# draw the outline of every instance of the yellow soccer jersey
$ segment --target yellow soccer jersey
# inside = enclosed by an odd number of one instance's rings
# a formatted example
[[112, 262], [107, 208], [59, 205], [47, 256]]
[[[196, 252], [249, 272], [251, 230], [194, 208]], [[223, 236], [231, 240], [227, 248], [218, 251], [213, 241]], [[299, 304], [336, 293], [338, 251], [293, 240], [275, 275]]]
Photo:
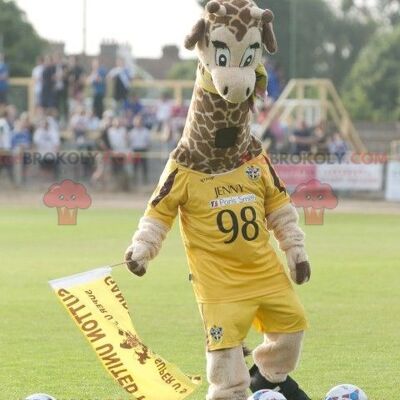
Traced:
[[269, 242], [269, 235], [265, 221], [267, 215], [290, 202], [290, 198], [266, 155], [260, 155], [234, 170], [224, 174], [212, 175], [202, 173], [183, 167], [173, 160], [169, 160], [161, 177], [160, 182], [148, 206], [145, 215], [160, 220], [170, 227], [179, 211], [182, 237], [186, 250], [194, 288], [197, 299], [200, 303], [222, 303], [238, 301], [274, 293], [287, 288], [290, 284], [283, 267]]

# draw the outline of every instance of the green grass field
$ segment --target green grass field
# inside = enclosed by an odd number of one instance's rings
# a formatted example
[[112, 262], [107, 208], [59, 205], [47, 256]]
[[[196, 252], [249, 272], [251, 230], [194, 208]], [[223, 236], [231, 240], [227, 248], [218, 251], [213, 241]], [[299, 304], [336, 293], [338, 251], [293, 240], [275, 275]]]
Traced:
[[[80, 213], [77, 226], [56, 226], [56, 210], [43, 208], [31, 209], [10, 208], [0, 208], [0, 258], [1, 272], [0, 297], [0, 400], [16, 400], [33, 393], [42, 392], [51, 394], [59, 399], [112, 400], [128, 398], [103, 368], [88, 344], [49, 288], [47, 281], [120, 261], [141, 213], [133, 210], [91, 209]], [[306, 339], [302, 361], [294, 375], [315, 400], [321, 399], [331, 386], [341, 383], [353, 383], [362, 387], [372, 400], [394, 400], [399, 398], [400, 341], [400, 277], [399, 236], [400, 216], [350, 215], [328, 212], [324, 226], [306, 226], [308, 248], [313, 266], [312, 283], [298, 289], [307, 310], [311, 327]], [[122, 267], [114, 275], [128, 301], [135, 325], [147, 345], [187, 373], [199, 373], [205, 378], [204, 340], [202, 325], [188, 279], [186, 260], [176, 225], [158, 258], [151, 264], [149, 273], [141, 279], [132, 276]], [[190, 399], [204, 400], [207, 387], [205, 383]], [[261, 339], [252, 332], [248, 342], [252, 347]]]

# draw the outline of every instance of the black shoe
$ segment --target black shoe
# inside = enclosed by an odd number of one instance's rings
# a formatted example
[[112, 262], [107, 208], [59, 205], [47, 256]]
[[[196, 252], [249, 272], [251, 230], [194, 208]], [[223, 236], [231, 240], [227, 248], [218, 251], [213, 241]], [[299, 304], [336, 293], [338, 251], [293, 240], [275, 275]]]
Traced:
[[265, 389], [269, 389], [283, 394], [287, 400], [311, 400], [306, 394], [293, 379], [288, 376], [284, 382], [278, 383], [272, 383], [262, 376], [257, 366], [255, 365], [250, 369], [250, 373], [251, 381], [250, 388], [253, 393], [260, 390]]

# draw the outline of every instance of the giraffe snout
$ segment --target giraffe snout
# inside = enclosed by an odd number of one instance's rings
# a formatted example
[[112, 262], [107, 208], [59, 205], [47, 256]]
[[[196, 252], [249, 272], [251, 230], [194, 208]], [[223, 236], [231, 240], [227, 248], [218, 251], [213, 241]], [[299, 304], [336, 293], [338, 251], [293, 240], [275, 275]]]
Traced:
[[251, 96], [253, 92], [252, 88], [255, 88], [256, 78], [254, 69], [250, 68], [216, 68], [212, 73], [212, 79], [217, 90], [221, 97], [230, 102], [236, 104], [244, 102]]

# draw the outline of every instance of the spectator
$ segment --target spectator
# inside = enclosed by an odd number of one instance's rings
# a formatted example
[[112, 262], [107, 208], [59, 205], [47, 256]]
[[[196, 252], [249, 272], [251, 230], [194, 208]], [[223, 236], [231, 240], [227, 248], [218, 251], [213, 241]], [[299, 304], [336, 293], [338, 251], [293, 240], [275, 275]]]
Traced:
[[328, 145], [329, 153], [332, 155], [334, 155], [340, 160], [345, 156], [348, 150], [348, 147], [345, 141], [339, 132], [335, 132], [330, 140]]
[[47, 114], [53, 114], [56, 107], [56, 93], [55, 89], [56, 79], [56, 66], [52, 57], [47, 55], [44, 60], [44, 65], [42, 77], [41, 105]]
[[56, 105], [59, 118], [65, 123], [66, 123], [69, 117], [68, 91], [68, 76], [69, 72], [67, 62], [66, 64], [61, 56], [57, 55], [55, 59], [56, 70], [55, 81], [55, 87]]
[[165, 93], [163, 94], [162, 94], [161, 98], [157, 105], [156, 112], [157, 128], [158, 132], [162, 132], [165, 131], [168, 126], [169, 123], [172, 116], [173, 106], [170, 100], [168, 95]]
[[108, 142], [112, 151], [111, 157], [112, 171], [115, 174], [120, 174], [124, 169], [125, 157], [128, 147], [127, 132], [126, 128], [119, 117], [114, 117], [112, 126], [108, 129], [107, 136]]
[[24, 129], [28, 130], [32, 138], [35, 128], [35, 127], [30, 118], [28, 112], [24, 112], [20, 115], [19, 119]]
[[94, 59], [92, 63], [92, 70], [90, 75], [88, 79], [88, 83], [92, 86], [93, 104], [93, 112], [96, 117], [100, 120], [102, 118], [104, 110], [104, 99], [106, 92], [106, 79], [107, 73], [106, 68], [100, 65], [98, 59]]
[[123, 107], [125, 115], [128, 119], [128, 125], [133, 125], [133, 120], [135, 116], [141, 113], [142, 113], [144, 107], [139, 98], [136, 94], [133, 93], [129, 95], [128, 99], [124, 101]]
[[111, 110], [106, 110], [103, 115], [103, 118], [100, 124], [100, 133], [101, 133], [100, 137], [98, 141], [98, 145], [99, 149], [104, 151], [111, 150], [111, 146], [109, 141], [108, 134], [109, 129], [112, 127], [115, 116]]
[[7, 99], [9, 87], [9, 70], [7, 65], [4, 60], [4, 56], [1, 52], [0, 55], [0, 109], [5, 107], [7, 104]]
[[5, 110], [2, 117], [0, 119], [0, 174], [3, 168], [7, 171], [10, 181], [13, 182], [13, 161], [11, 152], [12, 144], [12, 132], [7, 116], [7, 110]]
[[95, 185], [100, 181], [104, 181], [105, 172], [106, 168], [106, 161], [108, 158], [108, 153], [111, 149], [108, 137], [108, 132], [112, 125], [114, 116], [112, 111], [106, 110], [103, 114], [103, 118], [100, 123], [100, 136], [96, 142], [96, 148], [102, 152], [96, 158], [96, 167], [91, 179], [92, 184]]
[[15, 106], [13, 105], [9, 105], [6, 107], [5, 118], [9, 127], [11, 131], [14, 129], [14, 125], [17, 118], [17, 110]]
[[281, 77], [279, 72], [279, 68], [275, 66], [275, 64], [271, 61], [267, 61], [266, 66], [266, 67], [268, 74], [268, 82], [267, 93], [268, 97], [272, 99], [274, 101], [278, 100], [282, 91], [282, 89], [283, 85], [281, 81]]
[[22, 182], [26, 182], [27, 171], [29, 150], [31, 150], [32, 144], [32, 134], [30, 128], [29, 120], [26, 115], [21, 115], [21, 117], [16, 121], [14, 130], [12, 134], [12, 149], [14, 154], [18, 157], [20, 162], [22, 166]]
[[171, 117], [169, 123], [169, 128], [166, 135], [164, 136], [166, 147], [166, 151], [169, 153], [174, 149], [181, 138], [184, 128], [186, 120], [187, 113], [188, 111], [188, 107], [181, 105], [173, 105], [172, 108]]
[[127, 136], [127, 132], [126, 128], [123, 124], [121, 118], [115, 117], [112, 125], [108, 130], [108, 141], [113, 152], [126, 152], [128, 148]]
[[290, 142], [292, 143], [292, 154], [298, 155], [302, 153], [309, 153], [311, 149], [312, 137], [312, 132], [307, 126], [306, 122], [302, 121], [294, 131], [290, 138]]
[[131, 81], [133, 77], [132, 71], [125, 64], [124, 60], [118, 57], [116, 66], [110, 71], [108, 76], [113, 80], [114, 84], [114, 89], [113, 96], [119, 109], [127, 99], [131, 85]]
[[34, 131], [33, 141], [37, 150], [41, 155], [40, 165], [42, 169], [48, 171], [53, 171], [54, 179], [58, 179], [58, 168], [57, 153], [59, 149], [60, 145], [60, 134], [58, 129], [55, 123], [49, 118], [44, 118], [40, 123], [38, 128]]
[[88, 128], [88, 120], [84, 106], [80, 106], [76, 111], [71, 117], [70, 122], [70, 126], [74, 134], [75, 142], [80, 149], [85, 144], [86, 140], [86, 135]]
[[143, 120], [140, 114], [134, 118], [133, 123], [133, 127], [129, 134], [129, 140], [130, 148], [133, 152], [133, 157], [134, 177], [136, 181], [139, 168], [142, 170], [143, 183], [146, 184], [148, 183], [148, 159], [147, 154], [150, 147], [150, 130], [143, 125]]
[[327, 141], [325, 124], [322, 122], [316, 126], [313, 131], [312, 150], [313, 154], [327, 154], [328, 152], [328, 148]]
[[100, 131], [99, 130], [101, 126], [101, 120], [95, 115], [94, 114], [92, 110], [88, 110], [86, 113], [87, 123], [87, 130], [92, 132], [96, 131]]
[[32, 135], [29, 129], [29, 127], [24, 120], [20, 118], [16, 122], [14, 130], [12, 133], [12, 150], [29, 150], [32, 145]]
[[40, 108], [41, 106], [41, 101], [43, 82], [44, 60], [41, 56], [37, 58], [36, 66], [33, 68], [32, 73], [32, 77], [34, 84], [34, 104], [36, 109]]
[[83, 95], [85, 87], [85, 72], [83, 67], [79, 63], [79, 59], [75, 56], [71, 56], [69, 59], [69, 67], [68, 74], [69, 88], [70, 94], [73, 104], [72, 108], [76, 107], [77, 104], [81, 104], [83, 100]]
[[93, 151], [95, 147], [95, 142], [89, 138], [89, 131], [92, 127], [93, 123], [93, 120], [90, 113], [86, 113], [85, 109], [82, 105], [77, 111], [77, 112], [72, 115], [70, 125], [74, 133], [75, 141], [78, 150], [82, 151], [81, 156], [81, 161], [82, 165], [81, 172], [83, 174], [82, 178], [87, 178], [93, 174], [94, 165], [94, 161], [89, 152]]
[[285, 133], [284, 128], [281, 123], [280, 118], [274, 118], [269, 127], [262, 135], [262, 140], [266, 146], [269, 153], [276, 153], [282, 148], [285, 138]]

